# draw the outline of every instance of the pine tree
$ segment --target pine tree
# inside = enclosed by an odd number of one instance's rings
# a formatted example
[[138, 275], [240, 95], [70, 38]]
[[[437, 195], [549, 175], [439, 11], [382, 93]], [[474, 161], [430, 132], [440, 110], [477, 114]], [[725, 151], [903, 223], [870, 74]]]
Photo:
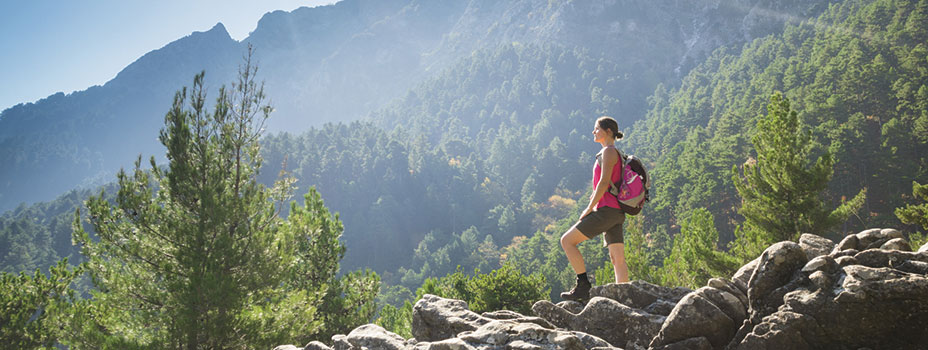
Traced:
[[56, 349], [55, 344], [60, 335], [62, 327], [70, 316], [71, 304], [76, 299], [76, 293], [70, 286], [83, 272], [84, 266], [69, 267], [66, 258], [48, 268], [48, 277], [37, 268], [32, 276], [22, 272], [17, 275], [0, 271], [0, 342], [5, 348], [26, 349]]
[[[896, 209], [895, 214], [904, 224], [911, 224], [919, 226], [924, 230], [928, 230], [928, 202], [917, 204], [912, 204]], [[913, 187], [912, 192], [914, 197], [922, 201], [928, 201], [928, 184], [923, 185], [913, 181]], [[922, 232], [909, 235], [909, 240], [915, 250], [928, 242], [928, 233]]]
[[[232, 349], [269, 347], [318, 330], [321, 322], [314, 313], [322, 298], [324, 284], [334, 272], [321, 273], [322, 282], [305, 285], [295, 282], [309, 274], [300, 269], [300, 241], [313, 238], [314, 232], [294, 228], [295, 224], [282, 225], [278, 215], [283, 201], [290, 195], [292, 179], [283, 178], [271, 189], [257, 183], [257, 171], [261, 166], [258, 138], [272, 107], [264, 103], [263, 86], [255, 82], [256, 67], [252, 65], [250, 48], [231, 91], [221, 87], [212, 113], [207, 112], [203, 72], [196, 76], [189, 94], [186, 88], [176, 94], [159, 139], [167, 148], [168, 167], [159, 167], [152, 156], [150, 170], [142, 169], [140, 156], [131, 175], [122, 170], [118, 175], [119, 190], [114, 205], [106, 201], [102, 193], [86, 202], [90, 221], [100, 240], [95, 244], [80, 223], [80, 212], [75, 216], [74, 239], [80, 243], [98, 290], [94, 294], [94, 302], [113, 312], [95, 320], [112, 335], [135, 347], [166, 349]], [[333, 259], [330, 253], [319, 258]]]
[[719, 235], [714, 223], [714, 217], [706, 208], [698, 208], [691, 213], [689, 218], [683, 220], [681, 230], [674, 239], [672, 251], [670, 255], [664, 259], [663, 268], [663, 285], [676, 286], [683, 286], [695, 289], [706, 284], [710, 278], [715, 277], [731, 276], [739, 266], [736, 258], [718, 249]]
[[766, 116], [759, 117], [756, 134], [752, 138], [757, 156], [755, 164], [745, 164], [743, 179], [736, 166], [732, 168], [733, 181], [743, 201], [739, 213], [745, 217], [745, 226], [738, 232], [735, 244], [741, 251], [744, 258], [755, 256], [768, 244], [785, 240], [796, 240], [801, 233], [808, 232], [821, 235], [842, 222], [859, 209], [867, 192], [863, 189], [851, 200], [832, 210], [826, 209], [821, 197], [833, 173], [833, 159], [827, 150], [811, 165], [808, 160], [813, 151], [811, 136], [802, 126], [795, 111], [790, 109], [790, 101], [777, 92], [771, 97]]

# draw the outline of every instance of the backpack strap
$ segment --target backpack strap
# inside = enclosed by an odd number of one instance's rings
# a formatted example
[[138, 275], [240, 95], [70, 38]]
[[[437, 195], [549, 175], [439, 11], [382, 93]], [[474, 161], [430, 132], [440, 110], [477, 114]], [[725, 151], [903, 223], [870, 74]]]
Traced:
[[[619, 184], [624, 183], [624, 175], [625, 159], [621, 152], [617, 148], [613, 146], [608, 146], [604, 148], [610, 148], [615, 149], [619, 157], [617, 161], [622, 163], [622, 166], [619, 171], [620, 173], [620, 177]], [[618, 195], [620, 192], [619, 188], [610, 179], [609, 183], [610, 185], [608, 192], [615, 196], [618, 201]], [[596, 159], [602, 169], [604, 166], [602, 155], [602, 150], [597, 154]]]

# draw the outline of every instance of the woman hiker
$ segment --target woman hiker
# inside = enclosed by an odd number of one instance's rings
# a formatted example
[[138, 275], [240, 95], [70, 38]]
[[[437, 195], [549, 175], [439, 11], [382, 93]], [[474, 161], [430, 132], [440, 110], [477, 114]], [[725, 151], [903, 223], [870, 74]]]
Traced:
[[593, 132], [594, 141], [600, 143], [602, 147], [597, 156], [593, 171], [593, 192], [589, 204], [580, 216], [580, 220], [561, 237], [560, 242], [571, 266], [577, 275], [576, 285], [572, 290], [559, 294], [563, 299], [577, 301], [588, 300], [591, 284], [587, 276], [584, 261], [577, 244], [604, 233], [604, 244], [608, 248], [610, 259], [614, 267], [616, 283], [628, 282], [628, 271], [624, 256], [623, 229], [625, 215], [616, 197], [608, 192], [610, 184], [620, 180], [622, 168], [620, 153], [615, 147], [615, 142], [623, 138], [623, 133], [618, 130], [617, 122], [612, 117], [604, 116], [596, 120]]

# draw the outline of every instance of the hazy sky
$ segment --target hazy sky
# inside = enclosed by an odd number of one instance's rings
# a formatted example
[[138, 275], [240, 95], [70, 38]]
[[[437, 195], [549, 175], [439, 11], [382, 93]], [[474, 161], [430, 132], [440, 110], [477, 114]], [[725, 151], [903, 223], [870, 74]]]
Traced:
[[122, 69], [146, 53], [196, 31], [207, 31], [220, 21], [234, 39], [242, 40], [254, 29], [263, 14], [276, 10], [290, 11], [303, 6], [313, 7], [337, 2], [333, 0], [171, 0], [150, 1], [129, 0], [2, 0], [0, 4], [0, 111], [22, 102], [32, 102], [58, 92], [68, 93], [103, 84], [114, 77]]

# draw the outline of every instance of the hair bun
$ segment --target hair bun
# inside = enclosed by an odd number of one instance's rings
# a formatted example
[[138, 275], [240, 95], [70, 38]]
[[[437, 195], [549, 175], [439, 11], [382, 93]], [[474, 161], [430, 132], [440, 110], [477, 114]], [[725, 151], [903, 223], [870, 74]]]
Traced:
[[615, 139], [618, 140], [622, 139], [624, 136], [624, 135], [621, 131], [617, 131], [615, 134]]

